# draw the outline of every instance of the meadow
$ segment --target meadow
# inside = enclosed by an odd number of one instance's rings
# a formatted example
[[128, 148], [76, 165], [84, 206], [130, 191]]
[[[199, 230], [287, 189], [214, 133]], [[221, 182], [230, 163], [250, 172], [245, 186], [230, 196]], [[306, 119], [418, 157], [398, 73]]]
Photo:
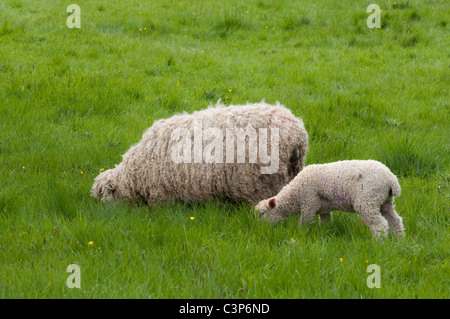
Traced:
[[[75, 1], [50, 1], [4, 0], [0, 5], [0, 298], [446, 298], [450, 297], [449, 160], [449, 32], [450, 2], [443, 0], [376, 1], [381, 9], [381, 28], [368, 28], [366, 7], [375, 1], [319, 1], [255, 0], [213, 1], [75, 0], [81, 9], [81, 28], [67, 28], [67, 6]], [[250, 204], [216, 200], [203, 203], [176, 202], [151, 208], [118, 204], [104, 205], [89, 195], [93, 180], [102, 171], [113, 167], [154, 121], [181, 112], [193, 112], [220, 101], [228, 105], [265, 100], [271, 103], [280, 102], [303, 120], [310, 136], [307, 165], [347, 159], [376, 159], [387, 165], [399, 178], [403, 194], [396, 199], [396, 208], [405, 223], [406, 237], [400, 240], [392, 236], [377, 242], [355, 213], [335, 212], [332, 224], [298, 227], [296, 216], [274, 225], [258, 221]], [[82, 288], [69, 288], [66, 283], [70, 263], [80, 266]], [[381, 288], [369, 288], [367, 267], [372, 264], [379, 265]]]

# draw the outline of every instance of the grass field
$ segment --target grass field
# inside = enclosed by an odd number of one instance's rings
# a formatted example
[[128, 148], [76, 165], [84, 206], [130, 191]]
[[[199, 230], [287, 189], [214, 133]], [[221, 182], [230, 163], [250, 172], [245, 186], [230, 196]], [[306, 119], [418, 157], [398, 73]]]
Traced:
[[[450, 5], [448, 1], [377, 1], [381, 9], [381, 29], [368, 29], [366, 7], [375, 1], [260, 1], [96, 1], [4, 0], [0, 4], [0, 298], [446, 298], [450, 297], [449, 150], [449, 29]], [[100, 170], [112, 168], [155, 120], [181, 112], [202, 109], [220, 99], [226, 104], [266, 101], [272, 103], [279, 101], [303, 119], [311, 139], [306, 164], [352, 159], [376, 159], [386, 164], [399, 178], [403, 193], [396, 201], [397, 212], [403, 217], [407, 235], [402, 241], [392, 237], [376, 242], [356, 214], [335, 212], [333, 223], [319, 227], [318, 223], [299, 228], [296, 216], [276, 225], [258, 222], [249, 204], [214, 201], [203, 203], [175, 203], [153, 208], [105, 205], [89, 196], [93, 180]], [[81, 7], [81, 29], [66, 27], [67, 6], [74, 2]], [[81, 288], [69, 289], [66, 284], [68, 264], [79, 264]], [[368, 267], [371, 263], [380, 266], [381, 288], [367, 287]]]

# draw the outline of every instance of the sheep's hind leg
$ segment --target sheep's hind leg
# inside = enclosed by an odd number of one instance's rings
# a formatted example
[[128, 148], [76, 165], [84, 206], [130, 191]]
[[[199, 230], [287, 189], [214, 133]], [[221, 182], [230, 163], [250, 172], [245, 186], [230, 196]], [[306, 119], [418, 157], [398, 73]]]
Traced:
[[363, 207], [361, 211], [359, 212], [362, 218], [366, 225], [368, 225], [371, 231], [372, 235], [376, 238], [386, 237], [388, 232], [389, 227], [388, 225], [388, 221], [382, 216], [379, 208], [371, 207]]
[[324, 225], [322, 224], [330, 223], [332, 219], [332, 212], [329, 212], [325, 213], [319, 213], [319, 225]]
[[381, 213], [386, 220], [387, 220], [389, 227], [394, 233], [397, 237], [403, 237], [404, 235], [404, 229], [402, 219], [397, 213], [395, 210], [395, 207], [393, 203], [393, 198], [389, 198], [381, 207]]

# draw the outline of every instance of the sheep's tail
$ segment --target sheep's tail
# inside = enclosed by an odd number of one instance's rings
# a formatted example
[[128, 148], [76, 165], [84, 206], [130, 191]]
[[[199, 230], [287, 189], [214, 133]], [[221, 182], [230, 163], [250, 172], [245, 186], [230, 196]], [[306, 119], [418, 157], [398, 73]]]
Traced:
[[394, 175], [394, 177], [390, 184], [389, 196], [396, 197], [400, 196], [401, 192], [401, 187], [396, 177]]

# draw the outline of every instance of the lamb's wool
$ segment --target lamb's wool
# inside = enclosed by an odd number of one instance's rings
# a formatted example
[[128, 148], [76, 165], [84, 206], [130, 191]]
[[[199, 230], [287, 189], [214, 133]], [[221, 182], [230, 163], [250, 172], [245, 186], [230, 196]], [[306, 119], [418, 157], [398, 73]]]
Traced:
[[319, 214], [321, 220], [329, 220], [331, 216], [331, 210], [338, 210], [359, 213], [364, 221], [369, 227], [375, 237], [385, 236], [390, 227], [397, 236], [402, 236], [404, 232], [402, 219], [395, 210], [393, 199], [401, 194], [401, 188], [395, 175], [382, 163], [372, 160], [350, 160], [324, 164], [308, 165], [287, 185], [273, 198], [262, 200], [256, 207], [260, 215], [273, 221], [279, 220], [294, 214], [301, 213], [299, 224], [305, 222], [309, 223], [313, 221], [315, 214]]
[[[290, 182], [303, 167], [308, 144], [308, 135], [302, 121], [294, 116], [290, 110], [279, 104], [271, 105], [263, 103], [240, 105], [226, 107], [219, 103], [206, 109], [189, 114], [181, 114], [157, 121], [144, 133], [141, 141], [129, 149], [119, 165], [98, 175], [92, 188], [92, 195], [105, 201], [123, 199], [128, 200], [141, 199], [149, 205], [158, 202], [164, 202], [172, 200], [183, 200], [202, 201], [215, 197], [219, 197], [256, 203], [260, 200], [274, 195], [285, 185]], [[250, 163], [247, 143], [244, 163], [239, 163], [235, 160], [231, 163], [227, 162], [225, 149], [227, 128], [246, 128], [250, 126], [257, 130], [267, 128], [268, 154], [271, 154], [271, 129], [277, 128], [279, 133], [279, 157], [278, 170], [272, 174], [261, 174], [261, 168], [271, 165], [263, 162]], [[195, 144], [194, 123], [201, 123], [203, 131], [209, 128], [219, 128], [222, 133], [224, 146], [222, 163], [205, 163], [204, 159], [201, 163], [175, 163], [171, 153], [178, 142], [173, 139], [174, 130], [182, 128], [189, 131], [193, 149]], [[237, 156], [235, 141], [235, 157]]]

